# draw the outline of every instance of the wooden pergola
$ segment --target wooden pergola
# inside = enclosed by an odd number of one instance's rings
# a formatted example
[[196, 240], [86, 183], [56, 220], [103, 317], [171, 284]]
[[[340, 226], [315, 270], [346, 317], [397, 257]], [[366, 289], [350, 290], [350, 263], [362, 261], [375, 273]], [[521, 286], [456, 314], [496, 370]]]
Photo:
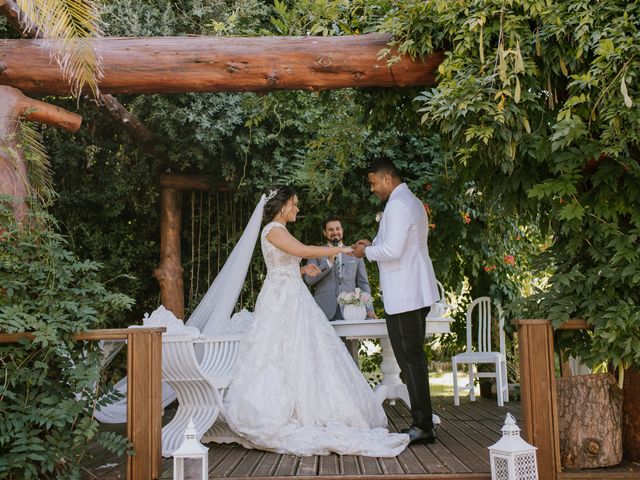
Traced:
[[[380, 50], [387, 47], [388, 35], [372, 35], [328, 37], [295, 37], [222, 38], [218, 37], [108, 38], [96, 43], [103, 56], [104, 77], [99, 86], [103, 94], [130, 94], [196, 92], [264, 92], [289, 89], [319, 90], [352, 87], [399, 87], [434, 84], [436, 69], [443, 59], [441, 52], [414, 61], [404, 56], [392, 64], [378, 57]], [[23, 95], [68, 95], [69, 89], [56, 64], [52, 64], [49, 50], [41, 40], [0, 40], [0, 136], [12, 139], [21, 117], [75, 131], [79, 128], [81, 119], [74, 114]], [[555, 391], [552, 328], [545, 320], [523, 320], [518, 323], [522, 378], [522, 414], [526, 440], [537, 446], [541, 480], [578, 477], [563, 476], [560, 469]], [[179, 208], [181, 184], [161, 184], [163, 205], [174, 205], [163, 209], [161, 243], [162, 259], [157, 275], [163, 287], [163, 301], [172, 305], [166, 290], [181, 291], [182, 277], [175, 211]], [[142, 428], [147, 434], [139, 439], [133, 438], [134, 447], [147, 453], [128, 458], [130, 478], [159, 478], [159, 408]], [[0, 151], [0, 192], [17, 197], [15, 215], [24, 216], [28, 183], [20, 146], [15, 142], [11, 145], [17, 154], [17, 158]], [[147, 390], [157, 392], [158, 385], [153, 384]], [[171, 308], [178, 310], [182, 307], [174, 303]]]

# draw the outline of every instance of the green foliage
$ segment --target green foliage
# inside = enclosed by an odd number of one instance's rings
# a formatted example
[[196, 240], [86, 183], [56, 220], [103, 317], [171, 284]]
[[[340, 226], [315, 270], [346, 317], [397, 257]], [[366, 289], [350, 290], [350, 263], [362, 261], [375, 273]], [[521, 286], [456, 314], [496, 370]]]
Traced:
[[[416, 57], [438, 50], [446, 51], [436, 87], [425, 89], [370, 89], [309, 93], [154, 95], [119, 98], [156, 133], [157, 147], [168, 159], [151, 158], [92, 109], [81, 107], [87, 128], [74, 138], [59, 132], [46, 132], [60, 198], [54, 206], [81, 257], [98, 259], [106, 265], [99, 275], [117, 290], [139, 298], [138, 307], [128, 318], [114, 317], [110, 325], [132, 324], [158, 303], [158, 289], [151, 272], [157, 262], [158, 236], [156, 173], [166, 170], [209, 174], [234, 186], [234, 207], [214, 220], [229, 224], [231, 233], [210, 238], [213, 255], [223, 257], [241, 229], [232, 212], [247, 211], [264, 187], [290, 182], [299, 188], [302, 212], [293, 232], [306, 243], [321, 243], [320, 220], [329, 212], [343, 215], [348, 241], [375, 235], [375, 212], [383, 207], [369, 194], [362, 168], [369, 159], [384, 155], [395, 161], [414, 192], [428, 205], [430, 213], [430, 252], [439, 278], [460, 298], [453, 335], [444, 341], [452, 348], [462, 341], [463, 312], [469, 298], [487, 294], [511, 306], [510, 315], [536, 315], [558, 323], [573, 317], [585, 317], [596, 327], [593, 334], [573, 337], [573, 348], [595, 363], [606, 359], [640, 366], [638, 308], [638, 234], [639, 114], [637, 106], [640, 40], [637, 1], [477, 0], [454, 2], [446, 0], [357, 1], [319, 0], [263, 2], [259, 0], [160, 2], [118, 0], [105, 5], [103, 18], [107, 34], [124, 36], [204, 34], [217, 35], [338, 35], [381, 31], [392, 34], [395, 43], [382, 53], [393, 63], [395, 50]], [[185, 200], [183, 253], [193, 248], [189, 203]], [[264, 269], [257, 255], [251, 268], [258, 283]], [[197, 258], [186, 260], [185, 280], [188, 285]], [[252, 294], [245, 288], [243, 301], [250, 305]], [[375, 288], [375, 265], [369, 269]], [[529, 303], [513, 302], [528, 296]]]
[[[7, 201], [0, 203], [0, 216], [3, 227], [0, 239], [0, 331], [8, 333], [33, 332], [33, 341], [22, 340], [18, 343], [0, 346], [0, 361], [3, 367], [3, 382], [0, 388], [0, 477], [16, 479], [43, 478], [79, 478], [80, 462], [87, 453], [89, 441], [101, 439], [97, 434], [98, 425], [91, 417], [99, 395], [97, 387], [100, 376], [100, 353], [95, 342], [78, 342], [72, 339], [75, 333], [104, 326], [108, 317], [132, 304], [130, 297], [110, 292], [98, 279], [99, 264], [89, 261], [81, 261], [68, 250], [65, 239], [56, 232], [56, 225], [52, 218], [35, 210], [26, 224], [16, 225]], [[127, 445], [126, 439], [108, 435], [102, 439], [107, 448], [122, 454]]]
[[554, 269], [548, 286], [530, 299], [531, 312], [559, 323], [571, 318], [586, 318], [594, 327], [593, 335], [577, 335], [574, 346], [582, 356], [593, 362], [612, 361], [616, 364], [640, 366], [640, 351], [638, 239], [638, 195], [640, 111], [632, 106], [637, 96], [636, 79], [640, 71], [638, 3], [622, 0], [606, 2], [573, 1], [555, 2], [549, 0], [452, 2], [439, 0], [431, 2], [409, 1], [393, 3], [377, 28], [393, 33], [400, 51], [416, 56], [442, 49], [447, 51], [445, 60], [439, 68], [439, 85], [419, 95], [423, 124], [440, 132], [445, 155], [451, 158], [450, 167], [462, 178], [472, 179], [479, 190], [502, 204], [517, 204], [520, 215], [549, 224], [554, 234], [553, 242], [541, 260]]

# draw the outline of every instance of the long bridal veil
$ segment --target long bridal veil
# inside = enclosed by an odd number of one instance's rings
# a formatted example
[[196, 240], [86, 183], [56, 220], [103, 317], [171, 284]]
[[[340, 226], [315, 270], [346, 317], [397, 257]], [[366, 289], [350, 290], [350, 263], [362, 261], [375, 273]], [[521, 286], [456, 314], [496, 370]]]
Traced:
[[[229, 333], [244, 328], [248, 315], [236, 315], [237, 325], [233, 325], [232, 315], [244, 283], [259, 234], [261, 225], [266, 196], [262, 195], [243, 233], [220, 271], [206, 293], [185, 324], [196, 328], [203, 334]], [[125, 397], [120, 400], [103, 407], [95, 412], [95, 418], [102, 423], [126, 423], [126, 402], [127, 378], [125, 377], [113, 387]], [[163, 408], [170, 404], [175, 398], [175, 394], [168, 385], [163, 383], [162, 389], [162, 402]]]
[[266, 197], [263, 195], [255, 209], [241, 237], [235, 246], [227, 260], [204, 296], [187, 321], [186, 325], [197, 328], [202, 334], [209, 334], [220, 333], [228, 330], [228, 324], [238, 299], [245, 280], [260, 230]]

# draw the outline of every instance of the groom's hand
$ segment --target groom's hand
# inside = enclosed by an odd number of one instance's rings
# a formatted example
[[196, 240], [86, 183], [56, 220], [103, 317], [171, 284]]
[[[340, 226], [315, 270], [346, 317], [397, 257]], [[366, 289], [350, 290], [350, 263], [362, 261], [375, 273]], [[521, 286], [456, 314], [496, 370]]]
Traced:
[[364, 256], [364, 250], [367, 245], [363, 243], [362, 243], [357, 242], [353, 247], [353, 251], [352, 253], [355, 257], [359, 258], [363, 258]]

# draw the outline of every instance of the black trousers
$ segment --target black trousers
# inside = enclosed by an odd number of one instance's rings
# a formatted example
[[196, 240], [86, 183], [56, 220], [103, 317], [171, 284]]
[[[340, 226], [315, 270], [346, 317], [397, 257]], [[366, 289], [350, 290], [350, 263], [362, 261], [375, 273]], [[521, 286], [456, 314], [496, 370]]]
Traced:
[[425, 354], [423, 349], [425, 336], [425, 318], [429, 310], [429, 306], [424, 308], [398, 314], [386, 314], [387, 329], [395, 357], [400, 367], [403, 379], [407, 386], [411, 404], [412, 424], [422, 429], [427, 430], [433, 428], [432, 415], [432, 408], [428, 376], [428, 369]]

